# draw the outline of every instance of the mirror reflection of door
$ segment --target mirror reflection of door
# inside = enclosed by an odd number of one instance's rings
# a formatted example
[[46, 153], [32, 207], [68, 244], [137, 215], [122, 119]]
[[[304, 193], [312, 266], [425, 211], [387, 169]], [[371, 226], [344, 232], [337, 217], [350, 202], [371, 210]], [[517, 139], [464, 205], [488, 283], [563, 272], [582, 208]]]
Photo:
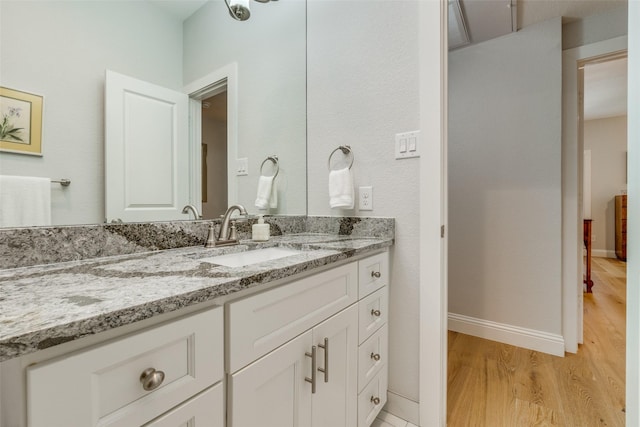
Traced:
[[226, 89], [214, 95], [202, 100], [202, 215], [204, 219], [211, 219], [219, 217], [228, 207], [227, 192], [227, 93]]

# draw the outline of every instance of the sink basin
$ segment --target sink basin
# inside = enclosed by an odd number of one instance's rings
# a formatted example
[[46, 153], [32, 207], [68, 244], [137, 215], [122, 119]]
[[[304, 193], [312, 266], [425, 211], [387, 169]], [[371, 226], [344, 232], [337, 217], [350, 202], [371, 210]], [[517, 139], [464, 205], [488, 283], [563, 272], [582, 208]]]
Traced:
[[202, 258], [198, 261], [202, 261], [229, 267], [240, 267], [278, 259], [303, 253], [303, 251], [288, 248], [274, 247], [252, 250], [242, 252], [229, 254], [205, 258]]

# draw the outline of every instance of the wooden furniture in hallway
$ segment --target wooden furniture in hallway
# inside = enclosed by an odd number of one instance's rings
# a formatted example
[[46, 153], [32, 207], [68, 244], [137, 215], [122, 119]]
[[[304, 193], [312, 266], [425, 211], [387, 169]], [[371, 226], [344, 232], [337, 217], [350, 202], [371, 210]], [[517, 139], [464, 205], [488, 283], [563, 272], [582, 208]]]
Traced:
[[593, 261], [593, 279], [596, 285], [592, 294], [584, 294], [584, 342], [576, 354], [567, 353], [563, 358], [454, 332], [448, 332], [448, 388], [447, 427], [477, 427], [581, 426], [597, 426], [624, 427], [625, 420], [626, 264], [618, 260], [595, 257]]
[[627, 195], [620, 195], [615, 197], [615, 249], [616, 255], [621, 261], [626, 261], [627, 235]]
[[583, 237], [584, 243], [586, 250], [586, 262], [584, 283], [586, 284], [587, 293], [592, 293], [593, 281], [591, 278], [591, 264], [592, 242], [591, 234], [592, 234], [592, 219], [584, 219], [583, 226]]

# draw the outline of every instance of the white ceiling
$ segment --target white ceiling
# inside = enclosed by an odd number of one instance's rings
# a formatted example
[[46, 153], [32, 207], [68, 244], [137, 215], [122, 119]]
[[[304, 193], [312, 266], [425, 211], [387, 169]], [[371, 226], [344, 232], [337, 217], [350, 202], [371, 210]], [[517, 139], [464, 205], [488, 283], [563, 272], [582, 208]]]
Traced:
[[517, 0], [517, 23], [518, 29], [559, 16], [563, 16], [563, 22], [566, 23], [590, 16], [627, 3], [627, 0]]
[[209, 0], [146, 0], [149, 2], [163, 9], [183, 21], [193, 14], [197, 10], [205, 4]]
[[584, 119], [588, 120], [626, 115], [627, 113], [627, 59], [624, 58], [611, 61], [586, 65], [584, 69]]

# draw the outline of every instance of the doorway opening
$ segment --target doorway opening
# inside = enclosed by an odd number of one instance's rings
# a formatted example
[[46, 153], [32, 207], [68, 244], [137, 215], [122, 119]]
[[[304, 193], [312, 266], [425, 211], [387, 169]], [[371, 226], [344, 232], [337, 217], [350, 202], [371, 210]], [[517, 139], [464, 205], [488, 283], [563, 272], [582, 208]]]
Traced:
[[215, 219], [228, 208], [228, 199], [227, 188], [228, 184], [227, 163], [228, 152], [227, 145], [227, 91], [225, 86], [220, 91], [202, 101], [201, 118], [201, 136], [202, 158], [201, 162], [202, 202], [202, 219]]
[[231, 63], [193, 82], [184, 88], [184, 92], [189, 94], [190, 121], [189, 125], [191, 185], [190, 200], [201, 210], [203, 219], [216, 219], [225, 212], [228, 206], [237, 202], [237, 183], [234, 169], [237, 155], [237, 64]]

